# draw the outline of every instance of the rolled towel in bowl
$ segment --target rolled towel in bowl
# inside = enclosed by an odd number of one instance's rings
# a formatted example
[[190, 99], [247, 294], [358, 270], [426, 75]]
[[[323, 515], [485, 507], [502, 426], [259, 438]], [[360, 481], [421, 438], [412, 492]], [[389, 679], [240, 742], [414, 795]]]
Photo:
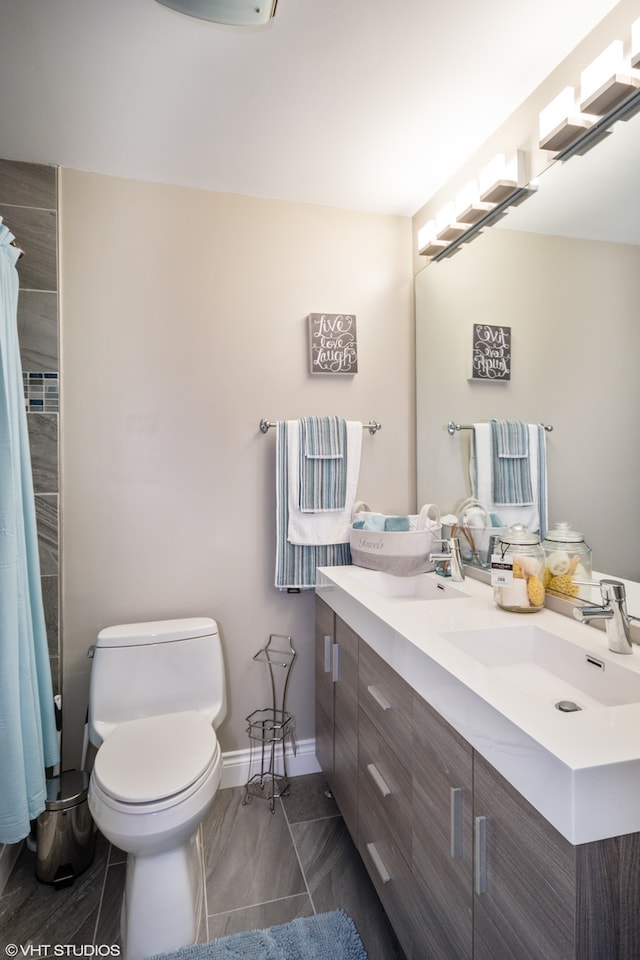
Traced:
[[408, 516], [390, 516], [385, 519], [384, 531], [405, 532], [410, 530], [410, 522]]

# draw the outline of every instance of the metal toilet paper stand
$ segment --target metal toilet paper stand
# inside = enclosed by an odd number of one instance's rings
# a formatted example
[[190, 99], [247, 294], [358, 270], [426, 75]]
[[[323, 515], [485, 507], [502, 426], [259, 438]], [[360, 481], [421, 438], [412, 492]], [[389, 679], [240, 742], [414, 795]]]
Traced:
[[[275, 813], [275, 799], [288, 794], [290, 786], [287, 770], [286, 755], [288, 742], [295, 756], [296, 750], [294, 717], [286, 710], [286, 699], [291, 670], [297, 655], [290, 636], [271, 634], [265, 647], [253, 656], [253, 660], [267, 665], [271, 684], [272, 703], [270, 707], [255, 710], [246, 718], [250, 747], [249, 779], [245, 785], [243, 804], [249, 803], [254, 796], [268, 800], [271, 812]], [[251, 775], [255, 762], [259, 762], [259, 771]], [[281, 772], [277, 772], [277, 766], [281, 766]]]

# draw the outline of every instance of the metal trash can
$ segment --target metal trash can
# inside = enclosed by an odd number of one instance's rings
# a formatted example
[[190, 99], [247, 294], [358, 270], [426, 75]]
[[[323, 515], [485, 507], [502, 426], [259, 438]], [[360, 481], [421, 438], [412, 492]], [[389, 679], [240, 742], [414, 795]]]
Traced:
[[83, 771], [70, 770], [47, 780], [47, 797], [45, 810], [37, 819], [37, 852], [36, 875], [39, 881], [61, 887], [70, 885], [74, 879], [89, 867], [93, 860], [95, 847], [95, 828], [87, 803], [89, 776]]

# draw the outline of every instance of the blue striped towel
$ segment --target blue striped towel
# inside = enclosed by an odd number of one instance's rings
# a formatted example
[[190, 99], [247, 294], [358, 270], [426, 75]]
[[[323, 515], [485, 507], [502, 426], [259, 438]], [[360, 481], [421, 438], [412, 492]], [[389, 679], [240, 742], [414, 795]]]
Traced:
[[343, 418], [330, 416], [328, 417], [306, 417], [299, 420], [300, 437], [299, 506], [301, 511], [306, 512], [344, 510], [346, 497], [347, 465], [346, 422]]
[[498, 504], [511, 504], [526, 505], [534, 503], [529, 454], [529, 432], [528, 425], [521, 421], [492, 419], [491, 424], [493, 480], [493, 503]]
[[276, 449], [276, 543], [275, 586], [280, 589], [293, 588], [310, 589], [315, 587], [317, 566], [345, 565], [352, 563], [349, 542], [324, 545], [303, 545], [291, 543], [287, 538], [289, 514], [288, 505], [288, 422], [279, 420], [277, 428]]

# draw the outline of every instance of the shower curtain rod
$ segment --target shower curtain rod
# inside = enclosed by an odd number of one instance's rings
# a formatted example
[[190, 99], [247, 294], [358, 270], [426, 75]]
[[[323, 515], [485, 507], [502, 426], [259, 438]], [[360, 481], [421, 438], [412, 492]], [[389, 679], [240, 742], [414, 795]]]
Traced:
[[[382, 429], [382, 424], [372, 419], [366, 423], [362, 423], [363, 429], [368, 429], [371, 435], [373, 435], [378, 431]], [[259, 425], [260, 431], [265, 434], [266, 434], [271, 427], [276, 427], [278, 422], [274, 422], [270, 421], [265, 418], [261, 418]]]
[[[457, 431], [464, 430], [471, 430], [475, 427], [472, 425], [459, 424], [452, 420], [450, 420], [447, 425], [447, 429], [450, 436], [453, 436]], [[552, 425], [541, 424], [539, 425], [544, 427], [545, 431], [550, 432], [554, 429]]]

